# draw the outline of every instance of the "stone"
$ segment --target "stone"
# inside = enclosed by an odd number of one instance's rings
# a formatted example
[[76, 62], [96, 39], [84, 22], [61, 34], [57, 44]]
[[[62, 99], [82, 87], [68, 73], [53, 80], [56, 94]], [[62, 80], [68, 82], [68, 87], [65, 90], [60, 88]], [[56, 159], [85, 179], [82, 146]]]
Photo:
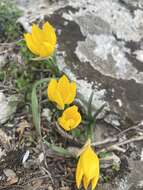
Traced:
[[113, 153], [111, 153], [105, 157], [100, 159], [100, 168], [108, 168], [113, 166], [119, 169], [120, 167], [121, 161], [119, 157], [115, 154]]
[[6, 54], [1, 54], [0, 57], [0, 70], [2, 68], [7, 64], [8, 60], [7, 57], [9, 56]]
[[50, 109], [46, 108], [44, 108], [42, 112], [42, 117], [46, 118], [47, 121], [50, 122], [52, 117], [52, 113]]
[[16, 100], [17, 102], [17, 97], [14, 95], [7, 97], [3, 94], [5, 93], [0, 92], [0, 124], [4, 124], [7, 120], [11, 118], [14, 113], [15, 113], [17, 105]]
[[113, 125], [115, 127], [120, 127], [119, 119], [118, 115], [114, 114], [108, 114], [104, 119], [107, 123]]
[[17, 183], [18, 179], [18, 178], [15, 172], [11, 169], [4, 169], [3, 171], [5, 175], [7, 178], [7, 185], [11, 185]]

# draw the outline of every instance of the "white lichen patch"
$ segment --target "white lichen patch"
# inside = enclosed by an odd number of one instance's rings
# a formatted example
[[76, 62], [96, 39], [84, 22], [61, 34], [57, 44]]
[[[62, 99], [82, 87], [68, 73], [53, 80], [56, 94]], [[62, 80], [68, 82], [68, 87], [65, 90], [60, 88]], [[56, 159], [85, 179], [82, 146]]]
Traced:
[[121, 5], [118, 0], [99, 0], [101, 1], [95, 0], [79, 0], [81, 1], [73, 0], [69, 0], [69, 4], [74, 7], [76, 8], [80, 8], [79, 12], [75, 12], [77, 13], [73, 14], [74, 20], [76, 20], [78, 23], [78, 18], [81, 16], [85, 16], [90, 13], [94, 16], [99, 17], [110, 25], [112, 32], [116, 33], [117, 37], [127, 41], [133, 40], [135, 41], [139, 41], [143, 36], [143, 31], [139, 29], [143, 26], [142, 15], [142, 11], [138, 10], [136, 12], [135, 16], [133, 17], [128, 9]]
[[136, 50], [134, 53], [134, 54], [139, 61], [143, 62], [143, 50]]
[[143, 150], [142, 148], [141, 155], [141, 161], [143, 161]]
[[81, 62], [83, 61], [87, 62], [88, 61], [92, 67], [100, 72], [104, 75], [114, 77], [114, 78], [127, 80], [134, 79], [136, 82], [143, 83], [143, 73], [138, 71], [133, 65], [127, 58], [125, 54], [130, 52], [129, 49], [125, 48], [124, 46], [124, 42], [118, 42], [113, 38], [115, 37], [111, 36], [100, 34], [102, 35], [93, 35], [88, 36], [84, 42], [78, 42], [78, 45], [75, 52]]
[[22, 25], [24, 29], [28, 32], [31, 30], [30, 25], [31, 27], [31, 23], [35, 22], [37, 20], [43, 20], [45, 16], [45, 15], [49, 15], [48, 16], [52, 14], [57, 10], [61, 8], [66, 6], [67, 4], [67, 2], [61, 1], [56, 2], [51, 4], [50, 1], [42, 0], [34, 1], [36, 0], [16, 0], [17, 5], [23, 12], [23, 16], [21, 16], [18, 20], [18, 22]]
[[[143, 72], [141, 71], [139, 72], [135, 66], [128, 59], [126, 55], [131, 53], [129, 48], [126, 47], [126, 42], [133, 41], [139, 42], [143, 37], [143, 11], [139, 9], [134, 10], [134, 16], [129, 9], [118, 1], [116, 0], [99, 0], [101, 1], [93, 0], [88, 0], [86, 1], [82, 0], [78, 1], [74, 0], [69, 0], [69, 5], [79, 10], [74, 13], [70, 12], [62, 14], [64, 18], [75, 21], [79, 26], [83, 35], [86, 37], [85, 41], [79, 41], [75, 52], [77, 56], [81, 62], [89, 62], [92, 67], [97, 70], [104, 75], [119, 79], [129, 80], [133, 79], [139, 83], [143, 83]], [[137, 58], [142, 62], [142, 57], [141, 52], [137, 52]]]

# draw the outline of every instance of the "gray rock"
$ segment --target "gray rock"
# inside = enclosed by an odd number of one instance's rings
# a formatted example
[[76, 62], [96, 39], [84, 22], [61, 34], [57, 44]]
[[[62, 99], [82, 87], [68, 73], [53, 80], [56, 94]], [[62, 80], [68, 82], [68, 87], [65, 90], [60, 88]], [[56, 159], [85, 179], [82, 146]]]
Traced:
[[7, 54], [1, 54], [0, 57], [0, 69], [6, 65], [8, 61], [7, 58]]
[[120, 125], [119, 119], [120, 120], [118, 115], [114, 114], [109, 114], [104, 118], [104, 122], [105, 121], [109, 124], [113, 125], [115, 127], [119, 127]]
[[16, 110], [17, 102], [16, 104], [17, 98], [17, 97], [12, 95], [12, 96], [7, 97], [3, 94], [5, 93], [0, 92], [0, 124], [2, 124], [6, 122], [14, 113]]
[[142, 175], [143, 169], [142, 171], [143, 167], [143, 163], [139, 161], [138, 162], [136, 161], [131, 161], [130, 163], [131, 168], [130, 168], [131, 170], [128, 176], [118, 179], [115, 184], [105, 183], [107, 184], [102, 184], [97, 186], [97, 190], [111, 190], [109, 189], [116, 190], [142, 190], [143, 188], [143, 179]]
[[120, 167], [121, 160], [120, 159], [116, 154], [112, 153], [111, 153], [105, 157], [100, 159], [100, 168], [104, 168], [113, 167], [113, 166], [119, 169]]
[[[143, 94], [143, 78], [142, 49], [141, 45], [143, 36], [143, 24], [142, 20], [143, 16], [143, 11], [141, 8], [142, 1], [133, 1], [103, 0], [99, 1], [95, 0], [88, 0], [86, 1], [82, 0], [78, 1], [74, 0], [69, 0], [69, 5], [72, 7], [69, 11], [68, 8], [63, 9], [63, 18], [69, 21], [69, 22], [65, 29], [62, 27], [61, 37], [62, 41], [67, 39], [64, 37], [67, 31], [68, 38], [71, 43], [70, 47], [72, 51], [68, 51], [69, 42], [62, 47], [66, 53], [66, 60], [69, 60], [72, 72], [75, 72], [78, 77], [83, 79], [85, 78], [89, 81], [97, 84], [95, 85], [101, 84], [101, 89], [106, 91], [104, 100], [108, 97], [109, 104], [116, 109], [122, 114], [123, 118], [127, 117], [134, 121], [142, 120], [143, 114], [143, 102], [142, 98]], [[119, 98], [122, 102], [122, 106], [116, 104]], [[69, 28], [73, 26], [75, 30], [74, 32]], [[72, 52], [75, 52], [77, 60]], [[54, 15], [50, 17], [54, 19]], [[76, 24], [72, 25], [74, 21]], [[74, 7], [77, 11], [73, 10]], [[56, 24], [56, 20], [54, 20], [55, 24]]]
[[42, 115], [45, 119], [46, 118], [47, 121], [50, 122], [52, 117], [52, 113], [50, 109], [46, 108], [44, 109], [43, 110]]

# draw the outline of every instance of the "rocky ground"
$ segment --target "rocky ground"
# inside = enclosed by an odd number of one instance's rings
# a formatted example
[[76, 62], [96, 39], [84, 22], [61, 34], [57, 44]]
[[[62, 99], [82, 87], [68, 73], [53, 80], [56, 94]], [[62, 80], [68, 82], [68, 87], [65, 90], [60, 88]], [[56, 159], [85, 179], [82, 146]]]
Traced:
[[[33, 22], [39, 23], [43, 21], [48, 21], [56, 27], [56, 32], [58, 36], [58, 62], [60, 69], [67, 73], [70, 78], [77, 81], [78, 87], [78, 96], [85, 106], [86, 106], [92, 91], [94, 91], [93, 102], [93, 110], [97, 110], [105, 103], [106, 105], [102, 113], [98, 116], [95, 128], [95, 143], [98, 150], [106, 147], [108, 151], [110, 155], [101, 160], [101, 178], [96, 190], [143, 190], [143, 119], [143, 41], [143, 4], [142, 0], [59, 0], [16, 0], [18, 7], [23, 11], [23, 15], [17, 21], [20, 25], [23, 31], [30, 31], [30, 27]], [[36, 138], [31, 140], [31, 128], [32, 124], [27, 107], [23, 109], [23, 105], [11, 104], [11, 102], [17, 102], [19, 95], [15, 90], [11, 81], [5, 81], [1, 83], [0, 102], [0, 124], [1, 122], [0, 141], [2, 144], [0, 151], [0, 157], [6, 156], [2, 160], [0, 176], [2, 182], [1, 189], [11, 188], [28, 189], [58, 189], [62, 190], [75, 189], [74, 178], [75, 165], [71, 158], [64, 159], [56, 155], [52, 156], [47, 149], [47, 160], [48, 170], [43, 167], [43, 154], [36, 142]], [[3, 69], [9, 62], [5, 57], [9, 52], [13, 51], [13, 46], [11, 42], [7, 47], [2, 48], [0, 56], [0, 68]], [[18, 129], [24, 130], [22, 140], [20, 143], [19, 150], [14, 151], [14, 147], [20, 135]], [[14, 51], [17, 56], [12, 55], [12, 60], [16, 58], [21, 60], [19, 55]], [[115, 145], [112, 150], [108, 150], [108, 146], [110, 143]], [[15, 155], [17, 155], [17, 159], [10, 159], [11, 163], [7, 158]], [[48, 110], [43, 109], [43, 118], [45, 115]], [[27, 156], [26, 161], [22, 160]], [[98, 147], [97, 142], [101, 143]], [[10, 177], [8, 173], [12, 173]], [[108, 142], [103, 140], [108, 139]]]

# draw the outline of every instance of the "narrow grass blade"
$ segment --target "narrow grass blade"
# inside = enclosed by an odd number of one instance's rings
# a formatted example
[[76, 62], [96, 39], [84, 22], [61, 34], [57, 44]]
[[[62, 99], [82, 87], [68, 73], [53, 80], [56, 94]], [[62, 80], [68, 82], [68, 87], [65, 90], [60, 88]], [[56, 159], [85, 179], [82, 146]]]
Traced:
[[39, 103], [38, 101], [37, 92], [38, 88], [41, 84], [46, 83], [51, 79], [49, 78], [44, 78], [46, 79], [42, 79], [36, 82], [33, 87], [32, 91], [31, 100], [32, 111], [33, 121], [35, 127], [38, 135], [41, 136], [41, 129], [40, 122], [41, 124], [40, 113]]

